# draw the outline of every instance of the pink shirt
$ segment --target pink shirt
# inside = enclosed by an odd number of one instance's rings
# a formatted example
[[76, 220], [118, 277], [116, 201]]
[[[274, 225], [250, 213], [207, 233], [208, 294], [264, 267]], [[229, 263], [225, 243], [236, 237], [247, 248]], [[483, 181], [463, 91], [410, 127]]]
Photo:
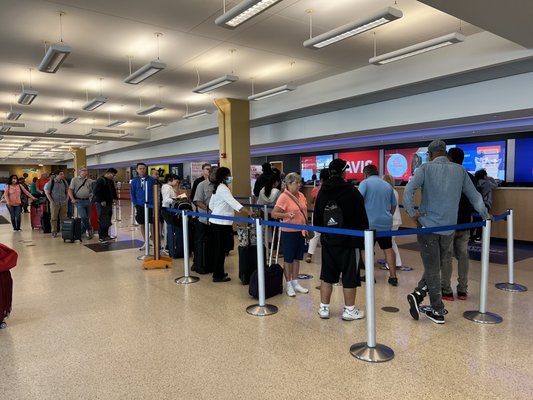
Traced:
[[[298, 199], [296, 197], [286, 190], [279, 196], [275, 206], [281, 209], [285, 213], [293, 213], [295, 217], [291, 219], [287, 218], [282, 219], [283, 223], [306, 225], [307, 223], [307, 202], [305, 197], [302, 193], [298, 192]], [[297, 232], [302, 230], [299, 229], [295, 229], [282, 227], [281, 230], [285, 232]], [[303, 215], [300, 209], [296, 203], [296, 199], [304, 213]], [[306, 231], [301, 231], [303, 233]]]
[[318, 187], [314, 187], [311, 191], [310, 196], [313, 203], [313, 205], [316, 201], [316, 199], [321, 188], [321, 186], [316, 186]]
[[7, 205], [12, 206], [19, 206], [22, 204], [21, 197], [21, 191], [25, 191], [24, 192], [29, 198], [30, 194], [20, 185], [18, 184], [16, 185], [6, 185], [5, 195], [6, 203]]

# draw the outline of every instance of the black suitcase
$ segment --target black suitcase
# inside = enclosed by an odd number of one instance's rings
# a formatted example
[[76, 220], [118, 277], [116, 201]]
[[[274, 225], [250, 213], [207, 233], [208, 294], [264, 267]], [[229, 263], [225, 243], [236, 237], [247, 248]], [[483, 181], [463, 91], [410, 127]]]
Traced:
[[51, 233], [52, 229], [51, 224], [51, 216], [50, 212], [46, 211], [43, 211], [42, 216], [42, 221], [41, 226], [44, 234], [45, 233]]
[[194, 229], [193, 233], [194, 241], [194, 271], [200, 274], [212, 273], [212, 248], [209, 247], [210, 242], [212, 245], [212, 239], [211, 226], [196, 220], [194, 223]]
[[68, 241], [73, 242], [77, 240], [81, 241], [81, 218], [68, 218], [63, 221], [61, 228], [61, 232], [64, 242]]
[[166, 238], [169, 255], [169, 257], [177, 259], [178, 258], [183, 258], [184, 254], [183, 241], [183, 230], [181, 226], [173, 225], [167, 223], [167, 236]]
[[[278, 231], [277, 244], [278, 244], [277, 249], [279, 249], [280, 236], [279, 227], [274, 229], [268, 264], [265, 268], [265, 298], [269, 298], [279, 294], [283, 293], [283, 280], [284, 272], [282, 267], [278, 264], [279, 250], [276, 254], [275, 262], [272, 262], [272, 258], [274, 250], [274, 245], [276, 233], [276, 229]], [[251, 276], [249, 284], [249, 294], [253, 297], [259, 299], [258, 276], [258, 272], [256, 269]]]
[[252, 275], [257, 269], [257, 245], [243, 247], [241, 246], [238, 247], [239, 261], [239, 278], [242, 284], [245, 285], [249, 284]]

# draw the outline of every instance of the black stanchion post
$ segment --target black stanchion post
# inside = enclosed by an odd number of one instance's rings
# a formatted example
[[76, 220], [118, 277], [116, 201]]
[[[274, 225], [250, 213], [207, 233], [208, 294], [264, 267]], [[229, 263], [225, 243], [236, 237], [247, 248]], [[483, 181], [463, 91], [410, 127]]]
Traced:
[[366, 293], [366, 308], [367, 330], [367, 342], [362, 342], [351, 345], [350, 352], [354, 357], [363, 361], [372, 362], [383, 362], [391, 360], [394, 356], [394, 351], [386, 345], [376, 343], [375, 307], [374, 280], [374, 230], [366, 230], [364, 234], [365, 248], [365, 253], [366, 277], [365, 281]]
[[513, 292], [523, 292], [528, 290], [526, 286], [521, 285], [514, 282], [514, 237], [513, 214], [513, 210], [509, 209], [507, 212], [507, 249], [508, 271], [508, 282], [502, 283], [498, 283], [494, 286], [501, 290]]
[[182, 212], [183, 242], [184, 252], [184, 276], [176, 278], [175, 281], [176, 284], [188, 284], [197, 282], [201, 279], [196, 276], [190, 276], [189, 257], [189, 245], [188, 222], [188, 216], [184, 210]]
[[463, 315], [465, 318], [478, 323], [493, 324], [501, 323], [503, 319], [499, 315], [486, 311], [488, 285], [489, 263], [490, 242], [491, 224], [491, 220], [486, 220], [483, 228], [482, 235], [481, 273], [480, 286], [480, 295], [479, 310], [465, 311]]
[[278, 312], [278, 308], [276, 306], [269, 304], [265, 304], [265, 275], [264, 254], [264, 250], [262, 245], [263, 241], [263, 236], [262, 227], [260, 223], [260, 218], [255, 220], [256, 227], [257, 255], [257, 263], [258, 267], [257, 271], [258, 281], [259, 303], [247, 307], [246, 312], [251, 315], [258, 316], [266, 316], [274, 314]]

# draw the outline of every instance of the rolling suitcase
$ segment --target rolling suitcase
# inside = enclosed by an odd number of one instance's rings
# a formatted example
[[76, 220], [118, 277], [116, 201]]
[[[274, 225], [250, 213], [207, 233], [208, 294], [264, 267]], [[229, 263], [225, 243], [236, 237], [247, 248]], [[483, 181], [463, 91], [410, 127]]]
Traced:
[[81, 218], [68, 218], [63, 221], [61, 229], [62, 239], [63, 237], [64, 242], [68, 241], [73, 242], [77, 240], [81, 241]]
[[212, 239], [211, 226], [196, 220], [194, 223], [195, 228], [194, 229], [194, 269], [197, 273], [202, 274], [212, 273], [212, 248], [209, 247], [210, 242], [212, 245]]
[[18, 254], [12, 249], [0, 243], [0, 330], [8, 327], [4, 321], [4, 319], [10, 316], [12, 305], [12, 296], [13, 284], [10, 272], [10, 269], [16, 266], [18, 258]]
[[255, 225], [249, 225], [245, 226], [239, 226], [237, 229], [238, 239], [239, 269], [239, 278], [242, 284], [245, 285], [249, 284], [251, 276], [257, 269], [257, 244], [255, 232]]
[[[42, 219], [41, 226], [44, 234], [45, 233], [51, 233], [52, 229], [51, 224], [51, 216], [50, 212], [46, 210], [42, 212]], [[45, 210], [46, 205], [43, 205], [43, 210]]]
[[[283, 268], [278, 264], [280, 236], [281, 236], [279, 226], [274, 228], [271, 248], [269, 254], [269, 261], [267, 266], [265, 266], [265, 298], [269, 298], [279, 294], [283, 293]], [[252, 297], [259, 298], [258, 277], [258, 272], [256, 269], [253, 273], [250, 279], [249, 288], [249, 293]], [[272, 261], [274, 250], [274, 245], [276, 234], [276, 230], [278, 231], [276, 256], [274, 264]]]
[[176, 259], [184, 257], [183, 236], [183, 230], [181, 226], [169, 224], [167, 222], [167, 237], [166, 237], [169, 255], [169, 257]]
[[30, 214], [31, 228], [34, 229], [40, 229], [42, 226], [42, 219], [43, 209], [42, 205], [32, 203], [30, 207]]

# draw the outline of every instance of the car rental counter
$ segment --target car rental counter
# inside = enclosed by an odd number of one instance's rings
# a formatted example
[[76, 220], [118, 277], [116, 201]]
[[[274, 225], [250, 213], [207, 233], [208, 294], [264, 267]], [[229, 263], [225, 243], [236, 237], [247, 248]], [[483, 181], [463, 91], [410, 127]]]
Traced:
[[[514, 236], [515, 240], [519, 240], [533, 242], [533, 188], [525, 187], [503, 187], [493, 190], [493, 206], [490, 212], [497, 215], [503, 213], [508, 209], [513, 209], [514, 225]], [[505, 221], [501, 221], [492, 225], [491, 237], [504, 239], [507, 238], [507, 225]], [[416, 228], [414, 221], [406, 214], [403, 208], [401, 209], [403, 228]], [[313, 209], [313, 205], [310, 199], [310, 193], [313, 187], [311, 186], [304, 186], [303, 191], [308, 200], [308, 209]], [[399, 192], [400, 204], [402, 204], [404, 186], [398, 186], [394, 188]], [[420, 189], [415, 194], [415, 204], [420, 204]]]

